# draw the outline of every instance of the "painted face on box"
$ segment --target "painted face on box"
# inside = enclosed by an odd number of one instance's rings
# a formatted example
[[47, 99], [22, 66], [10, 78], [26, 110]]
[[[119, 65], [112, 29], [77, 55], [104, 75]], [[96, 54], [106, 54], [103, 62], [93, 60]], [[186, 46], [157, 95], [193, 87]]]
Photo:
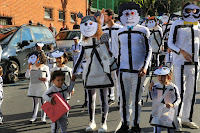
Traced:
[[168, 23], [169, 17], [170, 16], [164, 15], [163, 15], [162, 19], [161, 19], [163, 23]]
[[137, 10], [131, 9], [133, 10], [125, 10], [122, 12], [122, 16], [120, 18], [121, 23], [126, 26], [134, 26], [138, 24], [140, 19], [140, 16]]
[[90, 19], [80, 24], [80, 30], [82, 34], [86, 37], [91, 37], [92, 36], [97, 32], [98, 26], [97, 22], [91, 21]]
[[155, 20], [148, 20], [147, 27], [151, 29], [155, 27], [156, 25], [156, 24]]
[[187, 5], [183, 10], [183, 19], [188, 22], [197, 22], [200, 18], [200, 10], [199, 6], [192, 4], [191, 5]]

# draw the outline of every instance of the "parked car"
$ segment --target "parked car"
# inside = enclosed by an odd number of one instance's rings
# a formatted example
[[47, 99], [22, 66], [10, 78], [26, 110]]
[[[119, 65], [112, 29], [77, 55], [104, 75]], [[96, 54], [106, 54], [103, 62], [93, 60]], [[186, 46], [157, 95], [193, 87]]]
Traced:
[[8, 82], [16, 82], [18, 79], [18, 75], [26, 72], [28, 65], [26, 56], [31, 52], [35, 51], [35, 45], [37, 42], [41, 42], [45, 44], [43, 48], [46, 52], [46, 45], [50, 44], [53, 44], [54, 47], [57, 47], [55, 39], [52, 34], [50, 30], [45, 26], [41, 25], [29, 25], [15, 26], [11, 25], [9, 26], [2, 26], [4, 27], [0, 29], [0, 44], [3, 50], [2, 54], [2, 58], [0, 64], [3, 68], [4, 72], [3, 78]]
[[57, 34], [55, 38], [56, 38], [56, 41], [58, 48], [62, 48], [65, 52], [67, 52], [69, 59], [72, 59], [72, 53], [71, 48], [73, 43], [74, 45], [74, 41], [73, 39], [76, 35], [77, 37], [78, 35], [80, 42], [82, 37], [81, 34], [81, 33], [79, 29], [75, 29], [77, 30], [65, 30], [61, 31]]

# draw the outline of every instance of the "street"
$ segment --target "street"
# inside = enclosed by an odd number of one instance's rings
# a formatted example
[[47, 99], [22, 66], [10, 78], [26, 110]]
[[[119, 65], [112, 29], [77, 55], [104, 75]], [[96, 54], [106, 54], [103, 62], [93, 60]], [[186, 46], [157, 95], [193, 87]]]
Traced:
[[[26, 96], [27, 95], [29, 80], [22, 77], [17, 83], [11, 84], [4, 84], [4, 100], [2, 106], [2, 110], [4, 117], [4, 124], [0, 126], [0, 133], [14, 133], [18, 132], [25, 133], [51, 133], [51, 122], [49, 118], [47, 118], [47, 124], [42, 124], [40, 121], [40, 112], [38, 112], [38, 121], [33, 124], [28, 124], [28, 123], [32, 116], [32, 98]], [[70, 111], [69, 118], [68, 133], [84, 133], [89, 121], [89, 117], [87, 112], [87, 108], [80, 108], [84, 102], [84, 90], [81, 79], [77, 79], [75, 86], [75, 93], [72, 97], [69, 104], [70, 104], [72, 108]], [[147, 77], [145, 85], [146, 90], [143, 95], [144, 105], [142, 109], [141, 116], [141, 120], [140, 125], [144, 133], [149, 133], [153, 131], [153, 127], [149, 124], [149, 120], [151, 109], [151, 101], [146, 102], [147, 87], [149, 83], [149, 77]], [[107, 123], [108, 127], [108, 133], [112, 133], [116, 131], [116, 129], [120, 127], [120, 115], [117, 106], [117, 100], [114, 105], [112, 105], [109, 109], [108, 119]], [[193, 121], [197, 123], [198, 126], [200, 126], [200, 121], [199, 117], [200, 111], [200, 92], [198, 88], [196, 98], [196, 103], [194, 111]], [[97, 127], [95, 133], [97, 133], [98, 128], [100, 128], [101, 117], [100, 112], [100, 105], [98, 93], [97, 94], [96, 117], [95, 116]], [[193, 130], [183, 127], [183, 133], [200, 133], [200, 129]], [[69, 62], [68, 66], [72, 67], [72, 62]], [[167, 133], [164, 130], [163, 133]], [[198, 80], [198, 85], [200, 85], [199, 82]], [[156, 81], [156, 78], [153, 79]]]

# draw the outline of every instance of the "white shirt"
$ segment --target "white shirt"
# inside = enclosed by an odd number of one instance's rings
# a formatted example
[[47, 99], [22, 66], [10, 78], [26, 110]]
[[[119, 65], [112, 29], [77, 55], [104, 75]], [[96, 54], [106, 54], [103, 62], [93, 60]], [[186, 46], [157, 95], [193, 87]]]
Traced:
[[[170, 29], [172, 24], [171, 20], [168, 24], [164, 24], [162, 25], [162, 29], [163, 33], [164, 41], [167, 42], [169, 35]], [[167, 28], [167, 29], [166, 30], [166, 28]]]
[[131, 33], [131, 46], [132, 60], [132, 64], [133, 68], [130, 68], [129, 65], [129, 60], [128, 43], [128, 33], [122, 34], [119, 33], [126, 31], [128, 31], [127, 27], [125, 26], [122, 28], [118, 30], [118, 34], [121, 47], [120, 54], [120, 69], [139, 70], [143, 67], [146, 69], [147, 69], [151, 58], [152, 52], [152, 50], [150, 44], [149, 35], [150, 37], [150, 32], [148, 28], [140, 25], [136, 25], [132, 30], [133, 31], [138, 31], [142, 33], [147, 37], [148, 41], [147, 48], [146, 46], [144, 37], [142, 35], [135, 33]]
[[[159, 49], [158, 43], [160, 46], [163, 45], [162, 36], [163, 35], [162, 28], [161, 27], [157, 25], [157, 26], [151, 29], [149, 29], [151, 33], [150, 36], [151, 45], [152, 49], [152, 52], [156, 52], [157, 53]], [[154, 33], [153, 31], [154, 29]]]
[[[176, 41], [174, 45], [173, 38], [174, 34], [175, 26], [180, 25], [184, 25], [184, 20], [176, 20], [172, 25], [171, 30], [170, 28], [170, 33], [168, 43], [168, 47], [174, 51], [176, 53], [173, 56], [173, 64], [176, 65], [184, 65], [184, 62], [187, 62], [183, 56], [182, 54], [176, 54], [179, 53], [180, 49], [182, 49], [189, 53], [191, 56], [192, 54], [192, 35], [191, 29], [190, 27], [184, 28], [179, 28], [177, 32], [176, 39]], [[198, 58], [199, 54], [199, 48], [200, 30], [199, 25], [195, 25], [193, 26], [194, 32], [194, 47], [195, 45], [194, 52], [194, 60], [195, 62], [199, 62]]]
[[3, 79], [0, 75], [0, 90], [3, 94]]
[[[73, 44], [72, 45], [71, 49], [73, 53], [73, 56], [78, 56], [80, 52], [81, 48], [81, 44], [80, 41], [77, 45]], [[79, 50], [79, 52], [74, 52], [74, 50]]]
[[108, 33], [110, 37], [109, 42], [109, 49], [115, 58], [118, 58], [119, 49], [118, 38], [118, 29], [122, 28], [124, 26], [122, 26], [118, 24], [114, 24], [112, 27], [108, 27], [108, 25], [107, 25], [103, 27], [102, 28], [102, 29], [104, 33]]

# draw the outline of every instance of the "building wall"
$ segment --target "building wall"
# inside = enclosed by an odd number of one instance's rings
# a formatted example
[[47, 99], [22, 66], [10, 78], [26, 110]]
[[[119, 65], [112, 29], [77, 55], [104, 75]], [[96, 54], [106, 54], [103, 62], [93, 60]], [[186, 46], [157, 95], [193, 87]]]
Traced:
[[[12, 17], [12, 24], [14, 25], [18, 25], [27, 24], [29, 20], [32, 20], [34, 24], [35, 23], [39, 22], [47, 26], [49, 26], [50, 23], [53, 23], [54, 26], [58, 32], [63, 25], [63, 21], [60, 21], [59, 18], [59, 10], [62, 11], [62, 5], [61, 1], [65, 1], [63, 0], [0, 0], [0, 17]], [[84, 16], [86, 15], [87, 1], [88, 0], [67, 0], [67, 3], [65, 17], [66, 23], [69, 29], [72, 29], [74, 23], [70, 22], [71, 16], [71, 12], [73, 13], [77, 13], [80, 11]], [[53, 18], [52, 20], [46, 19], [44, 17], [44, 11], [45, 7], [48, 8], [52, 8], [53, 10]], [[81, 20], [78, 17], [77, 19], [79, 25]]]

